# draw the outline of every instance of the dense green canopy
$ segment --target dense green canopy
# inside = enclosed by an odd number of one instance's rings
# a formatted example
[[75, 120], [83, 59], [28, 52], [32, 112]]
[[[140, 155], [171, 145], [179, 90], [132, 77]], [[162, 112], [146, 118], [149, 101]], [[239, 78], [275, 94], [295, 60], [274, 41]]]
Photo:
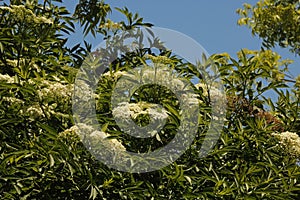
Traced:
[[[0, 11], [0, 199], [271, 199], [300, 199], [300, 170], [297, 164], [300, 153], [300, 91], [300, 80], [292, 80], [293, 85], [288, 85], [286, 79], [289, 61], [281, 60], [280, 55], [270, 50], [250, 50], [245, 48], [238, 52], [236, 59], [226, 53], [215, 54], [194, 65], [174, 55], [171, 50], [144, 48], [118, 56], [100, 76], [94, 98], [97, 118], [102, 130], [90, 131], [94, 128], [83, 123], [81, 127], [75, 126], [72, 110], [75, 79], [84, 61], [94, 71], [93, 65], [106, 56], [117, 55], [113, 48], [104, 55], [99, 51], [91, 52], [91, 45], [86, 42], [71, 47], [67, 46], [68, 34], [74, 31], [76, 22], [83, 27], [83, 34], [102, 35], [106, 41], [123, 31], [137, 30], [143, 26], [151, 32], [152, 24], [144, 22], [142, 17], [126, 8], [111, 9], [109, 4], [95, 0], [80, 0], [74, 13], [70, 13], [65, 7], [57, 6], [54, 1], [46, 0], [41, 4], [36, 0], [12, 0], [9, 5], [2, 4]], [[196, 136], [188, 150], [177, 160], [164, 168], [146, 173], [133, 173], [117, 171], [98, 161], [83, 144], [85, 140], [78, 134], [79, 130], [89, 132], [93, 142], [103, 141], [107, 151], [123, 152], [128, 151], [144, 153], [166, 145], [175, 135], [182, 118], [179, 101], [169, 88], [153, 85], [146, 85], [132, 94], [130, 102], [124, 102], [112, 110], [110, 98], [118, 80], [131, 69], [145, 65], [150, 62], [169, 68], [180, 75], [181, 80], [189, 81], [196, 95], [189, 99], [199, 105], [199, 117]], [[283, 46], [288, 46], [298, 54], [300, 37], [299, 28], [299, 1], [260, 1], [256, 6], [245, 5], [245, 10], [238, 10], [243, 16], [238, 23], [250, 25], [254, 33], [263, 38], [265, 47], [274, 46], [276, 42]], [[209, 88], [200, 72], [210, 66], [219, 71], [226, 95], [227, 107], [224, 119], [223, 129], [214, 131], [221, 135], [217, 143], [206, 157], [199, 157], [199, 150], [211, 121], [212, 105], [214, 100], [220, 98], [220, 89], [211, 84]], [[153, 138], [133, 138], [123, 133], [113, 116], [125, 122], [130, 118], [141, 127], [147, 125], [152, 117], [167, 121], [162, 131], [152, 132]], [[120, 12], [124, 15], [125, 21], [114, 22], [108, 17], [115, 12]], [[271, 99], [266, 96], [266, 92], [277, 92], [278, 98]], [[154, 36], [153, 47], [163, 46]], [[161, 104], [164, 109], [157, 109], [154, 104]], [[88, 81], [81, 86], [88, 86]], [[199, 82], [195, 84], [195, 77]]]

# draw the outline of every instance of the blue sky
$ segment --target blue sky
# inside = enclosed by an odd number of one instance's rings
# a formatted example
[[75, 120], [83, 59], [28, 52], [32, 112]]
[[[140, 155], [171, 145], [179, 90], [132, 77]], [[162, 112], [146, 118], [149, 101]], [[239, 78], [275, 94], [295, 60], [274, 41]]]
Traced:
[[[212, 0], [180, 0], [153, 0], [149, 1], [133, 0], [124, 0], [120, 1], [114, 0], [105, 0], [106, 3], [110, 4], [112, 8], [117, 7], [121, 8], [126, 6], [130, 11], [139, 13], [140, 16], [143, 17], [145, 22], [150, 22], [159, 27], [168, 28], [186, 34], [195, 40], [205, 48], [209, 54], [228, 52], [232, 57], [236, 57], [236, 52], [243, 48], [247, 48], [253, 50], [258, 50], [261, 46], [261, 40], [257, 37], [251, 36], [251, 30], [244, 26], [242, 27], [237, 25], [237, 21], [240, 17], [236, 14], [236, 10], [243, 7], [243, 3], [248, 3], [253, 5], [259, 0], [236, 0], [232, 1]], [[300, 58], [291, 53], [287, 49], [275, 48], [274, 51], [278, 52], [282, 57], [284, 59], [288, 58], [294, 60], [294, 64], [290, 65], [290, 72], [296, 77], [300, 72]], [[81, 43], [84, 39], [80, 33], [82, 31], [78, 31], [70, 37], [69, 44]], [[78, 1], [72, 0], [64, 0], [63, 6], [64, 4], [68, 9], [73, 10]], [[90, 36], [85, 39], [92, 43], [94, 47], [102, 42], [101, 37], [96, 39]], [[110, 18], [117, 21], [125, 18], [114, 9]], [[8, 0], [3, 1], [8, 3]]]
[[[244, 26], [242, 27], [237, 25], [237, 20], [240, 18], [235, 9], [242, 8], [243, 3], [255, 4], [257, 0], [238, 0], [232, 1], [210, 0], [199, 1], [193, 0], [178, 1], [170, 0], [153, 0], [149, 1], [133, 0], [123, 0], [121, 1], [111, 0], [104, 1], [114, 7], [127, 7], [130, 11], [139, 13], [140, 16], [143, 17], [146, 22], [150, 22], [157, 26], [172, 29], [183, 33], [189, 36], [198, 42], [207, 50], [209, 54], [227, 52], [234, 57], [239, 50], [243, 48], [247, 48], [253, 50], [258, 50], [261, 46], [261, 40], [257, 37], [251, 36], [251, 30]], [[273, 49], [280, 54], [284, 59], [288, 58], [296, 61], [290, 66], [290, 70], [293, 75], [296, 76], [300, 73], [300, 59], [286, 49], [278, 48]], [[113, 10], [111, 17], [112, 19], [117, 21], [124, 18], [117, 11]], [[82, 35], [77, 34], [70, 38], [70, 42], [79, 42], [84, 39]], [[96, 45], [101, 42], [101, 38], [95, 39], [89, 36], [87, 40]], [[65, 5], [70, 9], [74, 7], [76, 1], [66, 1]]]

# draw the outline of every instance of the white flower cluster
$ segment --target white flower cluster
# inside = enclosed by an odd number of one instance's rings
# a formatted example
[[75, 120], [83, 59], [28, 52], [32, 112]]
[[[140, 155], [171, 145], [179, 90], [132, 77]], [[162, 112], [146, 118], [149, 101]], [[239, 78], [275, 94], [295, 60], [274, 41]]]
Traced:
[[12, 77], [6, 74], [5, 75], [0, 73], [0, 81], [7, 83], [12, 83], [16, 82], [14, 81], [14, 77]]
[[203, 93], [204, 96], [208, 96], [208, 86], [205, 84], [201, 83], [197, 83], [196, 85], [195, 83], [195, 87], [199, 90], [201, 87], [203, 91]]
[[117, 23], [110, 20], [107, 20], [107, 22], [103, 24], [100, 25], [100, 28], [102, 28], [110, 30], [114, 30], [121, 29], [123, 27], [121, 23]]
[[101, 75], [103, 77], [110, 77], [115, 79], [116, 80], [122, 76], [123, 75], [127, 74], [127, 72], [125, 71], [115, 71], [117, 72], [113, 71], [111, 72], [109, 71]]
[[298, 157], [299, 159], [300, 153], [300, 138], [297, 133], [292, 133], [294, 132], [285, 131], [287, 132], [277, 133], [272, 133], [272, 135], [278, 138], [280, 142], [280, 144], [291, 156]]
[[[53, 81], [43, 80], [42, 82], [35, 82], [37, 81], [33, 79], [29, 79], [28, 82], [29, 84], [34, 85], [37, 83], [40, 89], [38, 91], [39, 98], [46, 99], [50, 97], [54, 98], [58, 98], [68, 100], [71, 98], [73, 91], [73, 84], [63, 84], [59, 82], [55, 81]], [[15, 83], [14, 77], [12, 77], [8, 75], [4, 75], [0, 73], [0, 81], [2, 81], [6, 83]], [[10, 98], [11, 101], [12, 99]], [[9, 100], [9, 99], [5, 99], [8, 100]]]
[[24, 113], [29, 114], [29, 120], [34, 121], [36, 119], [40, 118], [44, 118], [45, 116], [41, 106], [38, 104], [36, 103], [26, 108], [21, 110], [20, 113], [22, 114]]
[[213, 86], [210, 86], [202, 83], [198, 83], [194, 86], [198, 89], [202, 88], [203, 91], [203, 95], [206, 96], [210, 95], [210, 97], [213, 101], [213, 99], [224, 98], [224, 96], [220, 90]]
[[37, 16], [29, 9], [28, 9], [23, 5], [11, 5], [9, 6], [0, 6], [0, 9], [9, 11], [12, 15], [12, 16], [15, 20], [20, 22], [24, 21], [28, 23], [43, 24], [41, 23], [51, 24], [54, 22], [50, 19], [46, 18], [42, 16]]
[[149, 115], [156, 120], [163, 120], [167, 118], [168, 116], [168, 112], [164, 109], [159, 108], [158, 105], [144, 102], [133, 103], [123, 102], [119, 104], [118, 107], [114, 108], [112, 112], [115, 117], [118, 118], [125, 120], [130, 120], [130, 116], [131, 117], [134, 119], [136, 119], [139, 115], [143, 114], [147, 114]]
[[22, 100], [14, 97], [3, 97], [2, 100], [8, 102], [12, 104], [12, 103], [17, 104], [22, 104], [26, 103]]
[[55, 81], [44, 80], [41, 82], [34, 82], [36, 81], [31, 79], [27, 82], [33, 85], [37, 84], [38, 88], [37, 95], [39, 99], [40, 103], [36, 102], [30, 102], [30, 104], [23, 108], [20, 112], [21, 114], [26, 113], [30, 115], [29, 119], [34, 120], [42, 118], [51, 116], [52, 114], [61, 116], [62, 117], [67, 117], [67, 115], [63, 113], [65, 111], [57, 110], [58, 106], [65, 105], [69, 105], [71, 101], [71, 98], [73, 90], [73, 85], [71, 84], [65, 84]]
[[[65, 84], [58, 81], [54, 81], [44, 80], [40, 81], [36, 79], [30, 79], [25, 81], [21, 79], [20, 84], [22, 85], [25, 83], [34, 86], [37, 92], [37, 96], [39, 100], [25, 101], [16, 97], [14, 93], [8, 92], [7, 96], [0, 97], [2, 101], [9, 103], [9, 106], [16, 106], [20, 108], [19, 113], [23, 115], [29, 116], [29, 120], [35, 120], [43, 118], [48, 117], [52, 114], [59, 115], [63, 117], [67, 116], [62, 111], [57, 109], [60, 105], [70, 104], [73, 90], [73, 84]], [[0, 82], [8, 83], [11, 84], [16, 82], [14, 77], [7, 75], [0, 74]]]
[[152, 60], [154, 63], [160, 63], [169, 64], [174, 62], [173, 60], [165, 56], [154, 56], [149, 54], [148, 53], [145, 57]]
[[163, 120], [167, 118], [168, 118], [168, 113], [165, 109], [161, 109], [158, 107], [152, 106], [154, 107], [151, 107], [145, 110], [149, 113], [149, 115], [152, 117], [156, 120]]
[[74, 125], [74, 126], [71, 127], [67, 129], [62, 132], [59, 133], [59, 137], [65, 137], [70, 135], [73, 136], [71, 135], [76, 135], [77, 130], [78, 132], [78, 127]]
[[74, 99], [75, 102], [79, 101], [79, 100], [83, 102], [87, 102], [89, 101], [91, 97], [96, 97], [95, 93], [93, 92], [91, 87], [83, 80], [78, 80], [76, 84], [75, 85], [75, 89], [74, 87], [75, 93], [77, 98]]
[[210, 87], [209, 93], [212, 100], [216, 100], [220, 98], [224, 98], [225, 97], [223, 93], [222, 95], [222, 92], [216, 88], [212, 87], [211, 89]]
[[183, 94], [182, 96], [184, 99], [188, 104], [189, 105], [198, 105], [204, 102], [202, 102], [202, 101], [198, 99], [198, 95], [196, 94], [190, 93], [192, 94]]
[[23, 63], [25, 59], [22, 59], [21, 57], [20, 61], [16, 60], [18, 59], [12, 60], [8, 59], [6, 60], [7, 64], [11, 65], [9, 66], [17, 67], [19, 62], [20, 63], [23, 61]]
[[71, 84], [63, 84], [59, 82], [55, 82], [46, 80], [43, 80], [42, 84], [41, 82], [42, 90], [41, 88], [38, 92], [38, 94], [41, 99], [50, 98], [58, 99], [63, 100], [70, 100], [71, 97], [73, 92], [73, 85]]
[[216, 87], [202, 83], [198, 83], [194, 86], [199, 90], [201, 87], [203, 91], [202, 95], [206, 97], [208, 97], [209, 95], [211, 105], [212, 107], [212, 116], [215, 121], [218, 121], [223, 123], [224, 120], [226, 120], [225, 114], [226, 108], [226, 95], [222, 93], [223, 92]]
[[97, 145], [97, 143], [100, 144], [104, 144], [107, 146], [111, 147], [113, 150], [118, 151], [126, 151], [126, 148], [122, 145], [121, 141], [120, 143], [117, 139], [108, 139], [109, 135], [110, 137], [111, 135], [102, 131], [96, 130], [92, 127], [82, 123], [81, 123], [76, 126], [77, 125], [75, 125], [64, 131], [59, 134], [60, 136], [64, 137], [67, 135], [79, 135], [82, 139], [84, 135], [85, 136], [89, 137], [90, 141], [91, 141]]
[[175, 88], [180, 91], [184, 90], [186, 86], [184, 81], [172, 74], [168, 68], [165, 68], [165, 65], [162, 65], [161, 68], [157, 68], [157, 70], [153, 69], [148, 69], [144, 71], [143, 70], [142, 77], [141, 77], [144, 83], [154, 83], [159, 85], [163, 85], [167, 87], [168, 88]]
[[40, 72], [41, 70], [39, 66], [32, 60], [27, 59], [23, 58], [19, 58], [21, 59], [17, 59], [9, 60], [11, 59], [6, 59], [7, 64], [13, 67], [15, 67], [19, 68], [21, 66], [28, 66], [29, 68], [37, 70], [37, 72]]

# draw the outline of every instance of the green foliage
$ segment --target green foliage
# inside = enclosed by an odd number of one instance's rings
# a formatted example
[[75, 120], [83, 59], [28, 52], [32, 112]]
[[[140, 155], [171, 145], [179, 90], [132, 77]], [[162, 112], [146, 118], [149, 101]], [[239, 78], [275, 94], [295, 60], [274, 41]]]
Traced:
[[[295, 80], [295, 84], [290, 92], [284, 90], [288, 88], [285, 78], [289, 61], [281, 61], [279, 55], [269, 50], [255, 51], [242, 49], [235, 60], [227, 54], [216, 54], [208, 58], [204, 57], [202, 62], [195, 66], [176, 57], [169, 50], [153, 51], [146, 49], [123, 55], [110, 65], [106, 73], [102, 75], [97, 89], [96, 106], [98, 120], [102, 127], [101, 132], [111, 135], [108, 139], [112, 147], [134, 151], [146, 152], [163, 146], [174, 137], [181, 118], [178, 101], [175, 95], [167, 88], [149, 85], [139, 89], [132, 96], [130, 106], [137, 109], [133, 118], [142, 127], [148, 123], [151, 104], [160, 103], [167, 111], [167, 124], [161, 132], [153, 134], [151, 139], [134, 139], [123, 134], [112, 118], [112, 110], [110, 104], [111, 93], [117, 81], [127, 70], [144, 65], [151, 60], [155, 63], [162, 63], [169, 68], [177, 71], [181, 78], [191, 81], [196, 76], [200, 83], [193, 86], [200, 108], [199, 126], [197, 135], [190, 148], [174, 163], [160, 170], [141, 174], [122, 172], [111, 169], [95, 159], [84, 146], [77, 134], [78, 127], [74, 126], [71, 109], [71, 99], [76, 75], [85, 55], [90, 51], [90, 45], [77, 45], [72, 48], [65, 47], [68, 38], [61, 34], [62, 31], [67, 33], [74, 30], [74, 24], [77, 19], [84, 28], [84, 34], [102, 34], [106, 39], [121, 31], [143, 26], [148, 28], [152, 26], [137, 15], [132, 13], [126, 8], [117, 10], [125, 15], [126, 21], [112, 22], [106, 15], [111, 11], [109, 5], [101, 1], [80, 1], [76, 8], [74, 17], [63, 7], [56, 6], [49, 1], [40, 4], [36, 1], [12, 1], [10, 6], [0, 8], [0, 181], [0, 199], [234, 199], [298, 199], [300, 191], [299, 179], [300, 173], [297, 163], [299, 155], [291, 155], [289, 150], [294, 150], [277, 136], [287, 131], [299, 133], [299, 80]], [[212, 64], [220, 71], [227, 96], [226, 122], [216, 145], [207, 157], [199, 158], [199, 149], [210, 121], [211, 97], [218, 94], [218, 88], [205, 88], [200, 69]], [[276, 101], [265, 97], [265, 92], [274, 91], [280, 95]], [[299, 139], [288, 138], [291, 143], [300, 146]], [[154, 39], [153, 46], [162, 45]], [[156, 112], [157, 116], [164, 116], [160, 112]]]
[[249, 26], [252, 30], [252, 34], [257, 35], [263, 39], [263, 45], [268, 48], [276, 46], [277, 44], [282, 47], [289, 47], [290, 50], [296, 54], [300, 55], [300, 36], [300, 25], [299, 21], [300, 17], [300, 6], [299, 1], [295, 0], [260, 0], [256, 5], [252, 6], [248, 4], [244, 4], [244, 8], [237, 11], [240, 14], [241, 18], [238, 22], [239, 25], [245, 25]]
[[107, 14], [112, 11], [111, 10], [110, 5], [105, 3], [104, 2], [103, 0], [99, 2], [98, 0], [80, 0], [76, 7], [75, 12], [73, 16], [80, 22], [81, 26], [84, 26], [84, 34], [86, 35], [91, 32], [93, 36], [95, 36], [100, 25], [104, 24], [105, 23], [107, 19], [106, 18]]

